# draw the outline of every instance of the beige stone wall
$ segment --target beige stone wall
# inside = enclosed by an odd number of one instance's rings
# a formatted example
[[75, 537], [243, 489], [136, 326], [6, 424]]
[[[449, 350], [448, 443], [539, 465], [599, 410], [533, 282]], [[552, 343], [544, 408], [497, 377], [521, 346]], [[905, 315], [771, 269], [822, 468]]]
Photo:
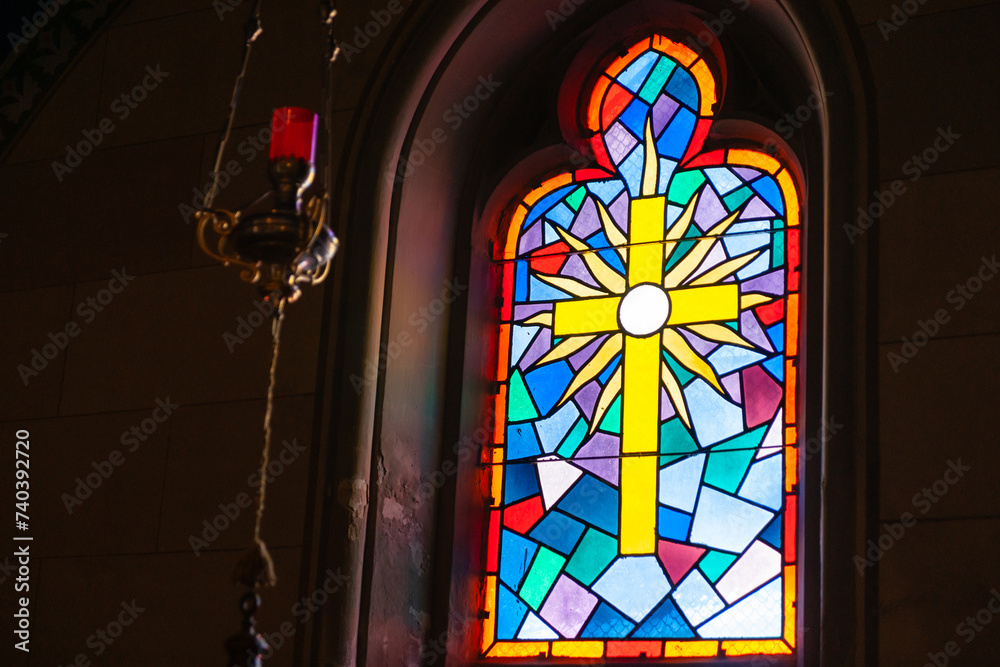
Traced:
[[[244, 343], [227, 346], [224, 336], [255, 311], [256, 292], [200, 253], [179, 205], [192, 203], [192, 187], [205, 185], [236, 71], [248, 1], [221, 15], [209, 0], [136, 0], [77, 63], [0, 169], [0, 319], [0, 421], [6, 453], [17, 429], [30, 429], [32, 442], [33, 638], [30, 663], [3, 641], [0, 664], [70, 665], [81, 653], [95, 665], [222, 665], [221, 641], [237, 629], [237, 588], [228, 584], [229, 570], [253, 532], [249, 508], [196, 557], [188, 540], [246, 491], [259, 454], [269, 351], [267, 326], [257, 327]], [[972, 298], [954, 296], [1000, 248], [1000, 136], [997, 129], [1000, 5], [976, 0], [926, 0], [912, 19], [896, 12], [897, 30], [887, 29], [897, 2], [853, 0], [854, 11], [873, 71], [880, 147], [880, 192], [902, 192], [874, 224], [880, 234], [881, 518], [891, 524], [909, 512], [916, 521], [880, 555], [880, 665], [920, 665], [951, 646], [954, 664], [991, 665], [1000, 642], [1000, 621], [971, 633], [958, 625], [984, 607], [1000, 583], [998, 470], [1000, 280], [988, 280]], [[293, 665], [294, 641], [307, 627], [296, 613], [309, 481], [324, 290], [312, 290], [288, 311], [277, 389], [275, 439], [305, 446], [271, 485], [264, 533], [279, 565], [280, 586], [266, 593], [260, 624], [271, 633], [287, 622], [294, 633], [268, 665]], [[264, 159], [249, 139], [267, 125], [270, 107], [284, 105], [319, 106], [321, 32], [312, 1], [264, 2], [265, 35], [256, 48], [229, 153], [244, 173], [222, 192], [219, 205], [236, 207], [265, 188]], [[370, 74], [399, 27], [396, 16], [368, 44], [338, 64], [338, 148]], [[107, 118], [116, 127], [79, 166], [57, 175], [52, 164]], [[26, 385], [16, 369], [72, 322], [80, 331]], [[124, 461], [69, 513], [63, 498], [118, 450]], [[387, 3], [373, 0], [342, 8], [338, 32], [346, 42]], [[99, 656], [95, 632], [117, 619], [122, 605], [133, 601], [145, 611]], [[147, 66], [169, 73], [126, 117], [118, 99], [147, 77]], [[157, 399], [179, 405], [139, 446], [123, 435], [153, 415]], [[938, 333], [903, 363], [891, 356], [942, 309]], [[914, 162], [949, 127], [957, 137], [924, 172]], [[10, 576], [0, 571], [0, 613], [7, 628], [13, 607]], [[135, 277], [105, 305], [86, 300], [106, 297], [114, 270]], [[0, 507], [11, 507], [12, 465], [0, 464]], [[946, 472], [959, 461], [970, 469], [959, 478]], [[0, 564], [13, 553], [9, 545], [0, 547]], [[926, 487], [937, 502], [919, 498]]]

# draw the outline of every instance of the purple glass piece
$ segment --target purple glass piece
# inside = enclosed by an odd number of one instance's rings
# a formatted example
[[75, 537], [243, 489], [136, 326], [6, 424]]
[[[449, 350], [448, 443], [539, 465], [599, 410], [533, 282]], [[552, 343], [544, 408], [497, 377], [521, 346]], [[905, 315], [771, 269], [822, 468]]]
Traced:
[[661, 387], [660, 394], [660, 422], [664, 422], [673, 417], [677, 413], [665, 389]]
[[627, 189], [608, 207], [608, 211], [619, 229], [627, 235], [628, 226], [629, 204], [629, 199]]
[[526, 230], [522, 232], [519, 242], [519, 255], [523, 255], [539, 247], [543, 244], [543, 232], [542, 221], [538, 220], [530, 227]]
[[701, 357], [705, 357], [718, 346], [718, 344], [704, 339], [682, 328], [677, 328], [681, 335], [688, 341], [691, 346]]
[[582, 239], [586, 238], [601, 228], [601, 226], [596, 205], [591, 197], [587, 197], [569, 231], [577, 238]]
[[572, 277], [590, 286], [597, 288], [601, 287], [599, 283], [594, 279], [580, 255], [570, 255], [560, 271], [560, 275]]
[[702, 189], [695, 212], [694, 221], [697, 227], [704, 231], [727, 216], [727, 211], [712, 187], [708, 186]]
[[754, 169], [743, 167], [733, 167], [732, 169], [743, 179], [748, 182], [753, 180], [761, 176], [762, 172]]
[[617, 122], [608, 130], [605, 136], [605, 141], [610, 155], [615, 164], [620, 164], [638, 142], [638, 141], [621, 123]]
[[591, 612], [598, 602], [598, 598], [594, 595], [565, 575], [560, 575], [539, 613], [543, 619], [563, 636], [569, 638], [575, 638], [583, 627]]
[[770, 207], [765, 204], [761, 198], [754, 196], [744, 208], [739, 217], [740, 220], [751, 219], [762, 219], [774, 217], [776, 214]]
[[574, 395], [574, 401], [580, 409], [582, 414], [589, 420], [592, 417], [601, 389], [600, 385], [595, 381], [591, 381], [579, 389]]
[[614, 486], [619, 486], [619, 460], [620, 442], [618, 436], [597, 432], [578, 450], [573, 458], [575, 464], [599, 477]]
[[773, 418], [782, 399], [783, 395], [781, 387], [758, 365], [745, 369], [742, 373], [746, 397], [745, 408], [746, 419], [748, 427], [753, 428], [769, 421]]
[[779, 296], [784, 294], [784, 269], [777, 269], [777, 270], [742, 283], [740, 287], [741, 293], [754, 292], [759, 292]]
[[517, 366], [523, 371], [527, 369], [551, 349], [552, 345], [552, 340], [551, 329], [547, 328], [543, 328], [523, 356]]
[[679, 103], [675, 100], [662, 94], [653, 106], [652, 113], [652, 127], [654, 136], [658, 138], [673, 116], [679, 107]]
[[742, 312], [740, 317], [739, 332], [742, 337], [749, 342], [759, 347], [772, 352], [773, 348], [762, 330], [758, 321], [755, 316], [750, 310]]
[[742, 402], [739, 373], [733, 373], [719, 379], [721, 383], [734, 402], [738, 403]]
[[513, 320], [516, 322], [520, 322], [540, 312], [550, 312], [553, 308], [553, 304], [549, 303], [545, 303], [541, 304], [530, 304], [514, 305]]
[[571, 356], [568, 359], [570, 365], [574, 371], [578, 371], [596, 352], [598, 348], [606, 339], [608, 335], [601, 335], [593, 341]]

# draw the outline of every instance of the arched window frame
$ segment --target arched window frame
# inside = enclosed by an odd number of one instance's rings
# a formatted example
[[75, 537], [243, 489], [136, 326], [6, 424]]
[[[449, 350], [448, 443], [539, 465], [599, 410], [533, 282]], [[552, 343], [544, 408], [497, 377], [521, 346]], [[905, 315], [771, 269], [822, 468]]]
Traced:
[[[400, 291], [401, 249], [423, 242], [405, 220], [420, 220], [420, 233], [446, 239], [473, 217], [473, 247], [484, 237], [485, 188], [495, 192], [495, 180], [483, 179], [481, 141], [488, 127], [485, 113], [470, 120], [452, 135], [447, 148], [428, 158], [419, 178], [392, 179], [419, 150], [420, 143], [442, 114], [479, 74], [494, 71], [501, 80], [535, 56], [543, 43], [556, 41], [565, 45], [585, 35], [623, 31], [650, 23], [649, 4], [630, 3], [631, 17], [622, 17], [614, 3], [590, 3], [556, 34], [516, 21], [521, 14], [544, 16], [546, 2], [475, 2], [453, 7], [423, 7], [408, 18], [398, 47], [386, 56], [354, 116], [340, 182], [343, 217], [352, 221], [345, 239], [351, 246], [338, 277], [345, 299], [335, 303], [339, 334], [331, 353], [332, 408], [323, 419], [338, 424], [338, 445], [330, 467], [366, 480], [385, 452], [371, 439], [406, 431], [433, 457], [449, 458], [452, 444], [482, 421], [481, 397], [490, 389], [477, 368], [490, 366], [476, 340], [491, 289], [464, 246], [468, 230], [439, 246], [448, 274], [469, 275], [470, 295], [447, 326], [433, 332], [433, 345], [466, 346], [440, 378], [442, 365], [433, 366], [439, 435], [429, 436], [385, 409], [393, 399], [392, 386], [413, 381], [411, 369], [399, 361], [359, 389], [348, 378], [366, 375], [365, 363], [394, 338], [393, 319], [405, 319], [433, 294], [412, 284]], [[817, 491], [823, 477], [849, 483], [828, 486], [805, 502], [804, 515], [814, 530], [805, 550], [816, 564], [815, 579], [805, 584], [812, 603], [802, 612], [807, 625], [801, 654], [808, 664], [875, 664], [874, 583], [855, 576], [850, 558], [874, 526], [876, 492], [871, 443], [874, 432], [874, 332], [872, 315], [872, 234], [853, 246], [839, 236], [838, 220], [846, 220], [870, 189], [872, 147], [857, 59], [857, 35], [849, 33], [836, 2], [781, 1], [753, 3], [744, 14], [760, 35], [750, 40], [734, 25], [722, 39], [760, 48], [775, 72], [786, 68], [800, 76], [783, 105], [808, 97], [807, 85], [837, 93], [834, 101], [820, 100], [817, 127], [803, 129], [795, 138], [809, 147], [804, 165], [810, 187], [808, 206], [816, 231], [804, 254], [820, 286], [809, 307], [809, 331], [814, 353], [809, 363], [824, 370], [812, 373], [805, 427], [820, 443], [823, 423], [845, 423], [834, 444], [822, 441], [805, 476]], [[445, 485], [436, 509], [438, 542], [428, 638], [447, 637], [447, 663], [466, 664], [473, 660], [469, 643], [461, 640], [475, 619], [463, 613], [478, 560], [463, 501], [480, 493], [468, 482], [471, 472], [459, 462], [458, 486]], [[392, 603], [370, 597], [372, 582], [384, 571], [404, 570], [370, 533], [343, 544], [342, 531], [357, 529], [357, 505], [352, 494], [347, 517], [328, 511], [327, 547], [321, 547], [320, 564], [343, 564], [366, 573], [343, 607], [326, 616], [314, 650], [341, 665], [340, 656], [366, 655], [351, 627], [377, 627], [377, 606], [393, 614]], [[420, 210], [419, 191], [449, 203], [444, 213]], [[483, 35], [507, 25], [505, 49], [493, 48]], [[548, 166], [567, 159], [567, 152], [553, 148], [534, 165]], [[380, 521], [371, 517], [386, 499], [386, 490], [372, 493], [369, 533]], [[359, 354], [350, 342], [362, 342], [368, 353]], [[435, 272], [426, 281], [441, 289]], [[326, 483], [344, 486], [342, 476]]]

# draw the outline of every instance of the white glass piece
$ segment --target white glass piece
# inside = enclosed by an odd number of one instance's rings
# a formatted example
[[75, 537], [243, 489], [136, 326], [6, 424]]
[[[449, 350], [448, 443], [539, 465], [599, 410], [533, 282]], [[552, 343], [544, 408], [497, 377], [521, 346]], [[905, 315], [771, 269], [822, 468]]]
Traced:
[[757, 460], [763, 458], [779, 451], [783, 445], [783, 408], [779, 408], [777, 414], [772, 422], [767, 433], [760, 446], [756, 456]]
[[781, 579], [777, 578], [762, 589], [734, 605], [696, 630], [700, 636], [707, 639], [758, 638], [777, 638], [781, 636], [782, 618]]
[[548, 456], [540, 459], [536, 463], [545, 509], [550, 509], [584, 473], [580, 469], [555, 456]]
[[716, 588], [721, 596], [730, 604], [736, 602], [747, 594], [779, 574], [781, 570], [781, 556], [776, 550], [758, 540], [737, 560], [717, 583]]
[[662, 329], [670, 314], [670, 300], [665, 291], [657, 285], [649, 284], [640, 284], [627, 291], [621, 301], [618, 314], [621, 325], [626, 332], [635, 336], [646, 336]]
[[544, 640], [559, 639], [559, 635], [534, 613], [529, 611], [528, 615], [523, 624], [520, 631], [517, 636], [518, 639], [527, 639]]

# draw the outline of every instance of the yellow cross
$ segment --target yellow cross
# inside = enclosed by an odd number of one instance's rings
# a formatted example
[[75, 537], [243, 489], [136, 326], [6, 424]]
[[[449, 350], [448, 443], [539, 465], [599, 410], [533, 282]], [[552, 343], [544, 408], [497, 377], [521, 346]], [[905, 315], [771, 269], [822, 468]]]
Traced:
[[631, 199], [628, 247], [627, 289], [623, 295], [555, 302], [552, 333], [555, 337], [618, 332], [625, 334], [623, 358], [621, 474], [620, 479], [620, 548], [622, 554], [653, 554], [656, 549], [656, 535], [661, 365], [661, 335], [665, 327], [736, 320], [739, 316], [740, 300], [737, 284], [667, 289], [662, 288], [664, 256], [670, 253], [677, 241], [665, 241], [665, 196]]

